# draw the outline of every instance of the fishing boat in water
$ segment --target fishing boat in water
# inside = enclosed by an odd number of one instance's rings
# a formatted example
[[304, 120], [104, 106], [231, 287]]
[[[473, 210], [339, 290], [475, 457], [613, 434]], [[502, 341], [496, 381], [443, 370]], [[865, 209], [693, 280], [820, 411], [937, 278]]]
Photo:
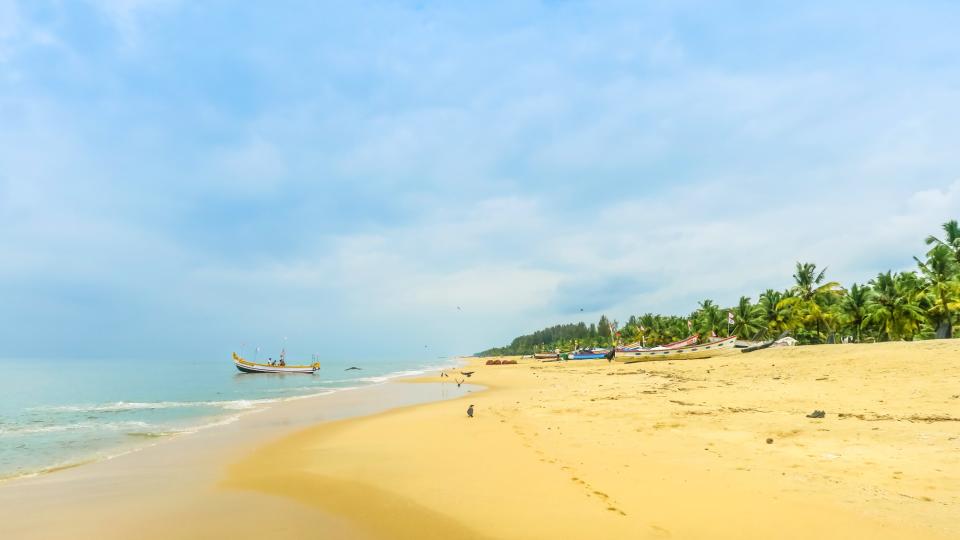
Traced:
[[674, 359], [694, 359], [720, 355], [735, 350], [737, 339], [735, 335], [705, 344], [698, 344], [672, 349], [653, 349], [619, 352], [617, 360], [626, 363], [633, 363], [647, 360]]
[[234, 352], [233, 355], [233, 361], [238, 370], [245, 373], [300, 373], [313, 374], [321, 368], [319, 361], [309, 365], [287, 365], [285, 359], [285, 352], [281, 352], [280, 360], [275, 363], [261, 363], [251, 362], [243, 358]]

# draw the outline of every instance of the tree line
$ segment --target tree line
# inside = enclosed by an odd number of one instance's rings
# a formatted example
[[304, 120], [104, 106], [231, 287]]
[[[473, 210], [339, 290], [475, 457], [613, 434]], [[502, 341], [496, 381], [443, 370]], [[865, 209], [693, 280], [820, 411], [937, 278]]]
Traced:
[[952, 338], [960, 309], [960, 227], [955, 219], [943, 224], [943, 237], [929, 235], [924, 242], [930, 247], [923, 259], [915, 257], [916, 269], [900, 272], [888, 271], [880, 273], [866, 283], [853, 283], [847, 289], [835, 281], [827, 281], [826, 271], [809, 262], [797, 262], [791, 287], [784, 290], [767, 289], [759, 294], [756, 302], [743, 295], [735, 306], [723, 307], [708, 299], [699, 302], [696, 310], [686, 316], [652, 314], [632, 315], [623, 326], [603, 315], [597, 323], [579, 323], [558, 325], [515, 338], [509, 345], [481, 351], [478, 356], [518, 355], [557, 349], [568, 351], [576, 347], [604, 347], [615, 343], [642, 342], [649, 347], [683, 339], [693, 333], [699, 333], [704, 340], [711, 335], [735, 335], [747, 340], [767, 340], [789, 331], [802, 344], [831, 343], [842, 341], [864, 342], [945, 338]]

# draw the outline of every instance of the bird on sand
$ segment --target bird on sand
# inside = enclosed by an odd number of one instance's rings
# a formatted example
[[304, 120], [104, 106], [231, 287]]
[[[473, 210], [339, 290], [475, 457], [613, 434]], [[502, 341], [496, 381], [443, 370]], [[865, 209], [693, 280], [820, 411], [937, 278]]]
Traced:
[[474, 405], [472, 404], [468, 406], [467, 413], [468, 417], [472, 418], [473, 416], [474, 409]]

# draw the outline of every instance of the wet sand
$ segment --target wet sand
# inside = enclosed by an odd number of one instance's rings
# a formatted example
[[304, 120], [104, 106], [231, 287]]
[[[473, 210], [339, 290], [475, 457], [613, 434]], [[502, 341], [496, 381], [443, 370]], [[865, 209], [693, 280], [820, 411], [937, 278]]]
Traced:
[[223, 488], [226, 467], [267, 442], [316, 424], [434, 400], [454, 398], [477, 387], [457, 388], [439, 384], [415, 385], [391, 383], [280, 403], [243, 415], [234, 423], [160, 441], [152, 447], [111, 459], [38, 476], [0, 483], [0, 539], [155, 539], [166, 538], [366, 538], [352, 522], [315, 506], [252, 491]]

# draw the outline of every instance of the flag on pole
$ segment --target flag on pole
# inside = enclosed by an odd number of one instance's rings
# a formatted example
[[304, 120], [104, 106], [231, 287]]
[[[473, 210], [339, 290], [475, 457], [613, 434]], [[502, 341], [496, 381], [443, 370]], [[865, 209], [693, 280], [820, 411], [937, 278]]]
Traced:
[[688, 331], [692, 329], [692, 322], [691, 320], [687, 320]]
[[728, 311], [728, 315], [727, 320], [728, 318], [728, 324], [732, 325], [735, 324], [735, 319], [734, 314], [732, 311]]
[[645, 328], [642, 323], [641, 323], [639, 327], [639, 328], [641, 332], [645, 332]]

